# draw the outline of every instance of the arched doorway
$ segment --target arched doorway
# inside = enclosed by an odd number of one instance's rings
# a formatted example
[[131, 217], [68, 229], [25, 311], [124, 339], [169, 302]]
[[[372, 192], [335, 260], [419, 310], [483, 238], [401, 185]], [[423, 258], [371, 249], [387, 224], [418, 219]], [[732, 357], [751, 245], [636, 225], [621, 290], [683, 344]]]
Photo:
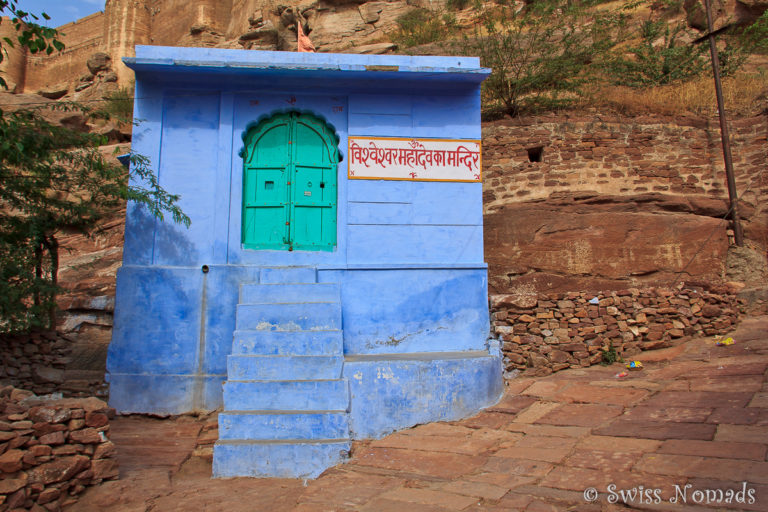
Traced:
[[289, 112], [274, 115], [249, 129], [244, 136], [245, 145], [242, 155], [244, 164], [243, 187], [242, 246], [247, 249], [298, 250], [334, 250], [337, 238], [337, 194], [338, 138], [328, 124], [310, 113]]

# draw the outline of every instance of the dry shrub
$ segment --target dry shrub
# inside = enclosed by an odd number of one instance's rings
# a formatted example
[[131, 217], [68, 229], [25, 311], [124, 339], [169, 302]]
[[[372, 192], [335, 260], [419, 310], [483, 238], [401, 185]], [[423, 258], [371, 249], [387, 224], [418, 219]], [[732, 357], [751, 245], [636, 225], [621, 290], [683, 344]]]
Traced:
[[[670, 115], [691, 113], [703, 116], [716, 115], [717, 111], [714, 82], [712, 76], [705, 75], [691, 81], [641, 89], [617, 86], [603, 86], [590, 102], [590, 106], [599, 108], [603, 107], [623, 113], [656, 113]], [[747, 115], [766, 109], [768, 94], [768, 73], [751, 73], [744, 72], [722, 79], [725, 107], [729, 113]]]

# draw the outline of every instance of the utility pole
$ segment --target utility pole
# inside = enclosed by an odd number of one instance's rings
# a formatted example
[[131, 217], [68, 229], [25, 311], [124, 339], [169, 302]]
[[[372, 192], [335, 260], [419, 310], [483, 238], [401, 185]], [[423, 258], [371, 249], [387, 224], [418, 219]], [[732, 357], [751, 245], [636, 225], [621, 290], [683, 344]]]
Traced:
[[708, 35], [715, 86], [718, 109], [724, 160], [725, 166], [730, 204], [731, 217], [733, 224], [735, 242], [738, 247], [743, 247], [743, 233], [738, 208], [738, 199], [734, 175], [730, 143], [730, 139], [725, 110], [720, 75], [719, 59], [713, 31], [713, 22], [710, 4], [710, 0], [703, 0], [705, 5], [708, 25]]

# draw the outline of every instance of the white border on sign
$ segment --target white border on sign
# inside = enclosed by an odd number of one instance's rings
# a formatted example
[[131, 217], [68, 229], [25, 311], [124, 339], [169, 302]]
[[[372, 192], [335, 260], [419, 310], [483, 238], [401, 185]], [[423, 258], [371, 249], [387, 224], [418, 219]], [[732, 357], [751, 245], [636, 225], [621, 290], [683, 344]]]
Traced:
[[[358, 136], [348, 136], [348, 179], [459, 182], [482, 182], [482, 156], [480, 140], [451, 139], [428, 139]], [[377, 141], [386, 141], [390, 143], [380, 148]]]

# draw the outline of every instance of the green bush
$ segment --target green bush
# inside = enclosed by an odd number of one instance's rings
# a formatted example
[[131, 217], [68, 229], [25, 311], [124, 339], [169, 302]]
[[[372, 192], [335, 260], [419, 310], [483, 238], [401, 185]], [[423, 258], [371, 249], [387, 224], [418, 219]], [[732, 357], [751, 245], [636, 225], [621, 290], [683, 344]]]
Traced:
[[121, 87], [108, 95], [105, 99], [105, 105], [104, 110], [108, 116], [112, 117], [122, 122], [131, 122], [133, 118], [134, 98], [133, 87]]
[[21, 225], [6, 225], [0, 232], [0, 332], [17, 332], [47, 326], [50, 321], [49, 313], [54, 306], [55, 290], [45, 276], [51, 276], [45, 260], [36, 258], [38, 249], [33, 246], [30, 238]]
[[725, 40], [725, 47], [719, 53], [721, 71], [724, 76], [732, 76], [741, 68], [752, 54], [760, 54], [765, 55], [768, 51], [768, 10], [752, 24], [746, 27], [733, 27], [721, 38]]
[[[136, 155], [131, 156], [132, 165], [130, 171], [115, 161], [104, 156], [98, 147], [106, 141], [102, 137], [49, 123], [38, 108], [11, 112], [0, 111], [0, 332], [21, 331], [40, 326], [55, 327], [55, 297], [58, 290], [59, 245], [57, 236], [61, 230], [76, 230], [87, 235], [96, 230], [102, 218], [128, 200], [141, 204], [153, 215], [162, 218], [164, 212], [170, 213], [174, 221], [188, 225], [190, 221], [177, 205], [179, 197], [168, 193], [161, 187], [146, 158]], [[90, 114], [84, 107], [74, 104], [58, 103], [50, 107]]]
[[389, 34], [391, 40], [401, 48], [406, 48], [430, 43], [446, 39], [455, 32], [456, 28], [455, 18], [449, 14], [443, 14], [425, 9], [415, 9], [399, 17], [396, 21], [399, 28], [394, 32]]
[[[143, 206], [153, 215], [162, 219], [164, 212], [170, 213], [174, 221], [189, 226], [190, 220], [178, 206], [179, 197], [163, 190], [146, 157], [132, 154], [130, 171], [102, 154], [99, 148], [105, 141], [102, 137], [50, 123], [41, 113], [42, 109], [21, 109], [9, 112], [0, 110], [0, 332], [15, 332], [43, 326], [55, 328], [57, 281], [59, 262], [58, 233], [64, 229], [75, 229], [87, 235], [93, 232], [105, 215], [126, 201], [133, 201]], [[9, 36], [0, 40], [0, 63], [6, 51], [3, 44], [13, 47], [17, 44], [31, 53], [44, 52], [48, 54], [64, 48], [56, 31], [36, 24], [37, 16], [19, 9], [17, 0], [0, 0], [0, 14], [9, 15], [16, 34], [15, 41]], [[128, 109], [129, 91], [121, 89], [107, 102], [106, 111], [98, 113], [100, 118], [119, 114], [131, 120], [132, 106]], [[79, 104], [62, 102], [49, 105], [51, 109], [71, 111], [92, 117], [96, 114]], [[8, 86], [0, 74], [0, 90]], [[51, 19], [42, 12], [42, 18]]]
[[755, 53], [764, 54], [768, 53], [768, 11], [766, 11], [754, 23], [746, 28], [740, 35], [741, 44], [751, 53]]
[[602, 360], [601, 364], [606, 365], [610, 365], [616, 362], [623, 362], [623, 360], [616, 350], [611, 341], [607, 345], [601, 348]]
[[640, 43], [626, 49], [624, 54], [615, 56], [608, 69], [615, 84], [636, 87], [654, 86], [689, 80], [697, 77], [710, 66], [708, 55], [708, 46], [704, 44], [691, 44], [693, 36], [682, 21], [671, 26], [667, 21], [653, 21], [647, 20], [639, 28]]
[[502, 114], [513, 116], [565, 106], [588, 93], [588, 85], [598, 80], [597, 70], [601, 69], [607, 53], [621, 38], [626, 15], [618, 11], [589, 12], [590, 2], [577, 3], [566, 0], [535, 0], [521, 8], [515, 2], [500, 0], [498, 6], [477, 9], [480, 22], [473, 35], [464, 38], [463, 54], [480, 56], [482, 65], [492, 68], [492, 75], [483, 83], [484, 117]]

